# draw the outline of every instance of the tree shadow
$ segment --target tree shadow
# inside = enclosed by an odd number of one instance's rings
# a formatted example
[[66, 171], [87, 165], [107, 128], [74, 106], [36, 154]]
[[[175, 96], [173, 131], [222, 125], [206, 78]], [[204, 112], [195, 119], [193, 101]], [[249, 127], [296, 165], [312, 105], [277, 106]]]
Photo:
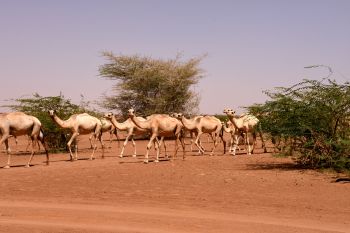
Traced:
[[248, 164], [246, 165], [246, 169], [249, 170], [281, 170], [285, 171], [300, 170], [307, 170], [308, 168], [300, 164], [287, 162], [283, 163], [264, 163]]

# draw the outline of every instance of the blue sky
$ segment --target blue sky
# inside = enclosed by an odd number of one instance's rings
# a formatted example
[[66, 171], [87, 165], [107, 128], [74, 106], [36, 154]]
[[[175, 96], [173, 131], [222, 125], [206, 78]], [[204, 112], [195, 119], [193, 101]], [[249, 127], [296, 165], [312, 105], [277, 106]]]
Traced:
[[221, 113], [223, 108], [230, 107], [242, 111], [239, 107], [264, 102], [267, 98], [262, 91], [276, 87], [293, 85], [304, 78], [322, 78], [328, 74], [327, 68], [303, 69], [304, 66], [319, 64], [330, 66], [335, 70], [333, 77], [341, 83], [350, 79], [350, 0], [304, 0], [208, 1], [155, 1], [151, 0], [123, 1], [90, 0], [86, 1], [71, 0], [51, 1], [0, 0], [0, 78], [2, 82], [0, 96], [0, 104], [5, 104], [7, 99], [27, 97], [36, 92], [44, 96], [57, 95], [61, 92], [77, 104], [82, 96], [91, 101], [99, 99], [103, 93], [111, 94], [112, 82], [99, 77], [98, 67], [106, 62], [101, 55], [101, 51], [111, 51], [117, 54], [150, 56], [156, 58], [173, 58], [179, 53], [183, 53], [183, 60], [207, 54], [200, 66], [205, 72], [205, 76], [194, 89], [201, 95], [200, 112], [210, 114]]

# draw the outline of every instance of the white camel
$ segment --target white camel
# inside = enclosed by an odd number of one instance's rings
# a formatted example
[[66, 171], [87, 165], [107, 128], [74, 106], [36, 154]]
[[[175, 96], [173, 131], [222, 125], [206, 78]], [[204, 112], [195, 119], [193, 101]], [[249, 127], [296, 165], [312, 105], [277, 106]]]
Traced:
[[[257, 127], [259, 121], [256, 117], [251, 114], [245, 113], [247, 114], [243, 114], [240, 116], [235, 116], [235, 111], [231, 109], [227, 108], [226, 107], [223, 111], [228, 117], [231, 122], [233, 123], [236, 128], [244, 133], [245, 137], [245, 142], [247, 149], [247, 154], [250, 155], [253, 153], [256, 142], [256, 135], [255, 130], [258, 130]], [[261, 131], [259, 130], [259, 132], [264, 150], [266, 153], [266, 148], [264, 142]], [[253, 139], [252, 149], [250, 146], [249, 137], [252, 133]]]
[[[102, 129], [101, 127], [102, 134], [106, 132], [109, 132], [109, 146], [107, 147], [111, 148], [112, 141], [113, 135], [115, 135], [117, 139], [118, 145], [118, 149], [120, 146], [119, 138], [118, 136], [116, 127], [112, 124], [110, 120], [108, 120], [104, 117], [103, 116], [100, 120], [102, 124]], [[92, 150], [93, 146], [92, 142], [94, 135], [94, 134], [93, 132], [89, 138], [90, 143], [90, 147]]]
[[2, 136], [0, 141], [0, 145], [5, 142], [6, 150], [8, 155], [8, 159], [7, 164], [4, 168], [10, 168], [11, 153], [8, 144], [8, 139], [12, 136], [16, 137], [23, 135], [30, 135], [32, 142], [32, 151], [29, 159], [25, 167], [30, 167], [30, 164], [35, 152], [35, 148], [38, 143], [38, 139], [41, 142], [45, 150], [46, 155], [47, 159], [46, 163], [49, 165], [49, 158], [48, 149], [44, 137], [42, 130], [41, 122], [34, 116], [28, 115], [22, 112], [12, 112], [8, 113], [0, 114], [0, 129]]
[[[121, 123], [117, 121], [115, 116], [113, 113], [109, 112], [104, 115], [104, 118], [112, 123], [115, 128], [121, 131], [127, 131], [127, 135], [124, 142], [121, 152], [119, 156], [119, 157], [123, 158], [124, 150], [129, 140], [130, 139], [131, 139], [133, 147], [134, 147], [134, 152], [132, 156], [135, 157], [137, 156], [136, 149], [136, 144], [134, 140], [134, 136], [141, 135], [149, 134], [151, 132], [148, 130], [137, 127], [133, 121], [129, 118], [125, 121]], [[156, 147], [160, 149], [161, 145], [163, 144], [165, 152], [165, 156], [168, 157], [167, 152], [166, 144], [164, 140], [164, 136], [159, 140], [157, 136], [155, 143], [154, 141], [154, 145], [157, 141], [157, 145], [155, 145], [155, 149]], [[151, 115], [146, 118], [146, 119], [142, 117], [136, 117], [141, 121], [145, 121], [145, 120], [153, 117], [153, 115]]]
[[[185, 158], [185, 146], [183, 138], [183, 127], [180, 121], [175, 118], [165, 114], [154, 114], [149, 117], [145, 120], [141, 120], [136, 117], [134, 108], [128, 110], [129, 117], [135, 124], [137, 127], [150, 131], [151, 135], [149, 142], [147, 145], [147, 151], [145, 157], [144, 163], [149, 163], [149, 151], [151, 148], [153, 143], [155, 143], [155, 139], [157, 141], [157, 137], [170, 136], [176, 136], [175, 143], [175, 150], [174, 154], [173, 159], [175, 159], [177, 154], [178, 148], [178, 139], [183, 147], [183, 161]], [[156, 158], [155, 162], [159, 162], [159, 149], [160, 147], [158, 141], [157, 143], [159, 148], [155, 148], [157, 152]]]
[[[131, 119], [127, 119], [127, 120], [121, 123], [117, 121], [115, 116], [113, 113], [109, 112], [103, 116], [113, 124], [115, 128], [121, 131], [126, 131], [127, 135], [123, 144], [123, 146], [119, 156], [119, 157], [123, 158], [124, 150], [127, 144], [129, 139], [131, 139], [133, 147], [134, 147], [134, 152], [132, 156], [135, 157], [137, 156], [136, 149], [136, 144], [134, 140], [134, 136], [137, 135], [143, 135], [148, 134], [149, 131], [146, 129], [144, 129], [137, 127]], [[145, 121], [147, 119], [140, 117], [137, 118], [141, 121]]]
[[218, 140], [219, 136], [222, 140], [224, 145], [224, 155], [226, 151], [226, 143], [224, 139], [223, 138], [223, 127], [220, 120], [217, 118], [213, 116], [203, 116], [195, 117], [191, 119], [187, 119], [182, 113], [175, 113], [176, 118], [180, 120], [186, 130], [193, 131], [195, 132], [196, 136], [195, 144], [198, 148], [201, 154], [204, 154], [205, 150], [204, 149], [200, 144], [200, 138], [203, 133], [207, 133], [211, 134], [214, 133], [213, 142], [214, 140], [214, 145], [212, 149], [211, 154], [212, 156], [214, 153], [214, 151], [218, 143]]
[[232, 122], [228, 120], [227, 122], [222, 122], [224, 131], [230, 134], [230, 145], [229, 152], [233, 155], [237, 154], [236, 153], [236, 149], [238, 148], [239, 150], [239, 141], [241, 137], [244, 137], [244, 133], [236, 128]]
[[70, 158], [73, 162], [73, 154], [71, 149], [71, 145], [74, 140], [76, 140], [75, 146], [75, 160], [78, 160], [78, 154], [77, 150], [78, 146], [77, 136], [82, 135], [93, 133], [94, 137], [94, 142], [93, 151], [90, 157], [90, 161], [94, 158], [94, 154], [97, 147], [96, 142], [96, 138], [99, 140], [102, 148], [102, 158], [104, 158], [104, 145], [101, 137], [102, 135], [102, 124], [99, 119], [86, 113], [78, 114], [71, 115], [68, 120], [63, 120], [59, 118], [56, 114], [55, 110], [49, 110], [49, 114], [55, 123], [62, 128], [66, 129], [70, 129], [72, 135], [70, 139], [67, 144], [70, 154]]

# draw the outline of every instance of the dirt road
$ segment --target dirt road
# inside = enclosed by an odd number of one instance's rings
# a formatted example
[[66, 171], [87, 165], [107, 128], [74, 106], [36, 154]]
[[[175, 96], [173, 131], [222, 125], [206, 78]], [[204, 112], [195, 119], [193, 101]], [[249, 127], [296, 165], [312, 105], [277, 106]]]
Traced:
[[[224, 149], [220, 145], [216, 156], [198, 156], [196, 152], [189, 152], [185, 161], [181, 160], [181, 149], [177, 160], [143, 164], [143, 155], [145, 151], [146, 141], [137, 141], [138, 157], [134, 158], [130, 156], [132, 152], [131, 143], [126, 149], [127, 158], [118, 158], [117, 142], [112, 144], [112, 148], [106, 150], [106, 158], [101, 160], [101, 149], [96, 152], [96, 159], [92, 161], [87, 160], [91, 152], [88, 148], [88, 140], [84, 137], [80, 143], [79, 161], [71, 162], [67, 161], [69, 157], [67, 153], [51, 155], [51, 165], [46, 167], [44, 155], [34, 156], [32, 168], [23, 168], [29, 156], [23, 152], [27, 139], [23, 137], [16, 148], [12, 143], [14, 156], [12, 169], [0, 169], [1, 184], [0, 195], [0, 232], [159, 232], [277, 232], [350, 232], [350, 183], [333, 183], [335, 175], [300, 169], [288, 158], [276, 158], [268, 154], [257, 153], [249, 157], [243, 153], [236, 156], [222, 155]], [[1, 152], [0, 165], [4, 166], [6, 162], [6, 153]], [[205, 147], [209, 149], [211, 145], [204, 142]], [[170, 144], [170, 155], [174, 150]]]

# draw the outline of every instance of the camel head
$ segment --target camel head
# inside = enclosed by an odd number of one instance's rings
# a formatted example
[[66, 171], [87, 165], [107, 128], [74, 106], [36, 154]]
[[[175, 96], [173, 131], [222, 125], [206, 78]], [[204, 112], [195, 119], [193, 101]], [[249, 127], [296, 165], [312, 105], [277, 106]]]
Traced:
[[56, 110], [49, 110], [48, 112], [50, 116], [51, 117], [52, 117], [56, 114]]
[[128, 110], [128, 116], [130, 117], [135, 116], [135, 110], [132, 108]]
[[173, 112], [172, 117], [180, 119], [184, 116], [183, 115], [182, 113], [174, 113]]
[[225, 108], [223, 111], [223, 113], [224, 113], [230, 116], [234, 116], [235, 112], [235, 111], [229, 108]]
[[105, 113], [103, 117], [110, 120], [110, 118], [111, 120], [114, 114], [111, 112], [107, 112], [109, 113]]

